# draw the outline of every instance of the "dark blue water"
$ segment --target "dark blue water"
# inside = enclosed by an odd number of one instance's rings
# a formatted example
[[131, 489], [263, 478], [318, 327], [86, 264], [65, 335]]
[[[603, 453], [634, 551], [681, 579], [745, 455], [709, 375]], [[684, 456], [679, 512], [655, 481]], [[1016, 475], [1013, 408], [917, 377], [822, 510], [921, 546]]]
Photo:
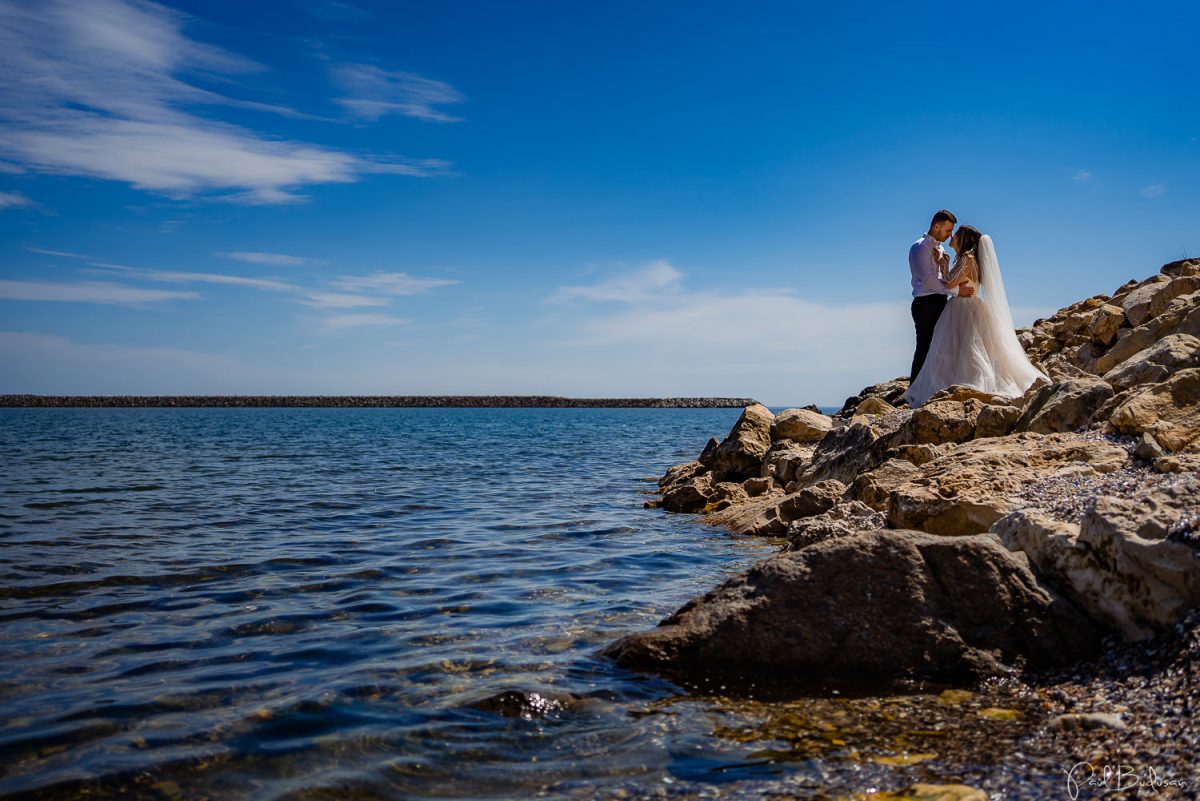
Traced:
[[596, 648], [626, 633], [651, 627], [685, 600], [771, 551], [765, 542], [731, 536], [694, 519], [642, 508], [666, 466], [695, 457], [709, 436], [726, 434], [739, 409], [2, 409], [0, 415], [3, 485], [0, 500], [0, 616], [5, 665], [0, 670], [0, 792], [51, 791], [260, 798], [357, 792], [380, 797], [527, 797], [542, 789], [592, 791], [604, 785], [642, 787], [696, 781], [743, 756], [711, 742], [705, 725], [681, 732], [645, 706], [677, 695], [670, 683], [620, 671], [591, 655]]
[[[836, 797], [904, 786], [915, 776], [967, 777], [1010, 793], [1029, 771], [986, 767], [1005, 756], [975, 756], [980, 749], [1017, 754], [1021, 724], [979, 717], [975, 709], [1026, 703], [1014, 698], [952, 697], [752, 699], [721, 687], [690, 687], [620, 670], [593, 653], [621, 635], [650, 628], [688, 599], [776, 550], [778, 542], [735, 536], [692, 517], [643, 508], [665, 467], [694, 458], [710, 436], [724, 436], [741, 411], [729, 409], [0, 409], [0, 796], [11, 798], [229, 799], [686, 798]], [[1030, 798], [1058, 788], [1060, 775], [1048, 767]]]

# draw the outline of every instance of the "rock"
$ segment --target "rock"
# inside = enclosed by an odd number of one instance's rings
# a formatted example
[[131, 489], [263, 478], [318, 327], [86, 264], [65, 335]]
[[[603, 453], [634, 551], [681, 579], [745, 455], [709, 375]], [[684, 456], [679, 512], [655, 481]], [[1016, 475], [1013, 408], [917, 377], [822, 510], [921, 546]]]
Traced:
[[1200, 473], [1200, 454], [1191, 453], [1183, 454], [1168, 454], [1154, 460], [1153, 469], [1159, 473]]
[[1094, 653], [1099, 639], [1095, 627], [1075, 608], [1036, 581], [1023, 555], [1008, 552], [991, 534], [949, 539], [910, 531], [869, 531], [832, 539], [765, 559], [701, 597], [694, 598], [651, 631], [625, 636], [600, 652], [625, 668], [650, 670], [666, 674], [751, 675], [785, 680], [791, 684], [924, 679], [959, 681], [1008, 672], [1019, 665], [1035, 669], [1069, 662]]
[[1125, 321], [1123, 307], [1106, 304], [1094, 312], [1092, 319], [1088, 327], [1088, 332], [1093, 342], [1102, 345], [1110, 345], [1117, 333]]
[[948, 399], [937, 401], [931, 400], [914, 411], [893, 440], [893, 444], [937, 444], [966, 442], [974, 437], [979, 413], [983, 405], [979, 400], [969, 399], [964, 402]]
[[761, 463], [771, 443], [771, 430], [775, 416], [762, 404], [753, 404], [746, 407], [728, 435], [718, 446], [701, 454], [699, 461], [710, 470], [730, 479], [741, 480], [758, 474]]
[[978, 415], [974, 434], [974, 438], [993, 437], [1005, 436], [1012, 432], [1017, 422], [1022, 417], [1022, 409], [1011, 405], [1000, 405], [988, 404], [981, 408]]
[[887, 511], [890, 496], [892, 491], [920, 476], [921, 472], [916, 464], [901, 458], [894, 458], [885, 462], [874, 470], [860, 474], [853, 482], [847, 494], [849, 498], [861, 502], [871, 509], [881, 512]]
[[743, 503], [749, 500], [750, 496], [742, 483], [729, 481], [715, 483], [712, 494], [708, 498], [708, 502], [699, 510], [705, 513], [725, 508]]
[[663, 493], [661, 504], [662, 508], [674, 512], [693, 512], [701, 510], [708, 504], [714, 493], [713, 478], [711, 474], [705, 473], [673, 484]]
[[706, 518], [706, 522], [725, 527], [735, 532], [754, 535], [781, 536], [786, 532], [789, 524], [796, 519], [821, 513], [836, 504], [845, 491], [845, 486], [838, 481], [826, 480], [788, 494], [774, 493], [726, 508], [716, 510]]
[[1200, 492], [1200, 478], [1190, 476], [1176, 484], [1144, 489], [1130, 498], [1099, 497], [1078, 524], [1055, 520], [1035, 509], [1018, 510], [997, 521], [992, 530], [1009, 549], [1024, 551], [1037, 571], [1074, 600], [1089, 616], [1130, 639], [1143, 639], [1173, 626], [1192, 608], [1200, 604], [1200, 558], [1193, 545], [1169, 537], [1170, 528], [1188, 513], [1195, 513]]
[[1162, 447], [1173, 452], [1200, 452], [1200, 368], [1189, 368], [1176, 373], [1163, 383], [1150, 385], [1138, 389], [1111, 414], [1110, 423], [1115, 432], [1127, 434], [1139, 434], [1150, 432]]
[[773, 483], [773, 479], [764, 477], [756, 477], [744, 480], [742, 487], [748, 497], [753, 497], [761, 495], [772, 487]]
[[832, 428], [832, 419], [826, 415], [806, 409], [786, 409], [776, 416], [770, 432], [771, 441], [787, 439], [797, 443], [816, 443]]
[[660, 488], [665, 488], [670, 485], [688, 480], [705, 471], [704, 466], [698, 461], [693, 460], [689, 462], [673, 466], [667, 469], [664, 475], [658, 482]]
[[820, 514], [792, 521], [787, 530], [788, 543], [784, 546], [784, 550], [797, 550], [803, 547], [837, 537], [848, 536], [860, 531], [882, 529], [886, 522], [885, 516], [859, 501], [845, 501]]
[[1067, 379], [1043, 386], [1032, 399], [1015, 425], [1013, 430], [1019, 432], [1050, 433], [1072, 431], [1086, 426], [1097, 408], [1114, 395], [1112, 387], [1102, 380], [1092, 377]]
[[915, 444], [913, 445], [901, 445], [887, 452], [890, 459], [906, 461], [914, 465], [919, 466], [929, 462], [947, 452], [955, 446], [951, 444], [942, 446], [927, 444]]
[[854, 415], [874, 415], [883, 414], [895, 410], [895, 407], [888, 403], [878, 396], [871, 396], [866, 398], [858, 405], [854, 411]]
[[1149, 432], [1145, 432], [1133, 452], [1134, 456], [1145, 461], [1152, 461], [1164, 455], [1163, 449], [1155, 439]]
[[1171, 334], [1187, 334], [1200, 337], [1200, 291], [1173, 298], [1161, 314], [1130, 330], [1128, 335], [1120, 336], [1107, 352], [1097, 360], [1096, 373], [1103, 374], [1135, 354]]
[[[1064, 353], [1056, 352], [1048, 355], [1040, 364], [1040, 369], [1049, 376], [1052, 382], [1057, 382], [1073, 378], [1095, 378], [1094, 374], [1075, 365]], [[1045, 381], [1034, 383], [1038, 390], [1045, 386]]]
[[1200, 275], [1200, 259], [1190, 258], [1169, 263], [1162, 266], [1160, 270], [1161, 274], [1174, 277], [1181, 276], [1193, 276]]
[[1179, 370], [1200, 366], [1200, 338], [1186, 333], [1169, 335], [1127, 359], [1104, 374], [1103, 378], [1118, 391], [1141, 384], [1162, 382]]
[[808, 484], [827, 479], [834, 479], [847, 483], [852, 482], [859, 473], [873, 468], [883, 460], [882, 454], [873, 451], [872, 447], [879, 437], [875, 429], [864, 420], [858, 419], [840, 428], [834, 428], [817, 444], [810, 462], [796, 475], [796, 481], [802, 484]]
[[921, 474], [892, 491], [888, 505], [888, 526], [915, 529], [938, 534], [971, 534], [985, 531], [1002, 516], [1024, 504], [1015, 498], [1025, 484], [1064, 471], [1085, 471], [1090, 474], [1108, 473], [1127, 465], [1129, 458], [1125, 450], [1117, 445], [1064, 433], [1049, 434], [1019, 433], [1005, 437], [974, 440], [960, 445], [919, 468]]
[[932, 395], [927, 403], [945, 400], [955, 401], [962, 403], [972, 399], [984, 404], [1009, 404], [1010, 400], [1001, 396], [997, 396], [968, 385], [951, 385], [950, 387], [940, 390]]
[[1059, 715], [1052, 719], [1049, 725], [1053, 728], [1066, 732], [1106, 728], [1123, 732], [1127, 727], [1118, 713], [1112, 713], [1090, 712], [1091, 713], [1071, 713]]
[[835, 417], [847, 418], [854, 414], [860, 403], [868, 397], [877, 397], [897, 408], [908, 405], [902, 399], [909, 386], [910, 382], [908, 377], [901, 377], [892, 380], [864, 388], [860, 393], [847, 399]]
[[1154, 297], [1171, 279], [1167, 276], [1159, 275], [1146, 280], [1143, 284], [1126, 295], [1122, 302], [1122, 307], [1125, 317], [1133, 328], [1139, 326], [1151, 317], [1150, 304]]
[[1200, 291], [1200, 276], [1193, 275], [1177, 277], [1165, 284], [1160, 285], [1158, 290], [1154, 294], [1150, 301], [1149, 308], [1149, 317], [1156, 317], [1162, 314], [1168, 307], [1170, 303], [1174, 298]]
[[760, 476], [772, 478], [783, 487], [793, 481], [798, 470], [810, 462], [814, 451], [814, 446], [796, 444], [790, 440], [784, 439], [772, 443], [762, 462]]

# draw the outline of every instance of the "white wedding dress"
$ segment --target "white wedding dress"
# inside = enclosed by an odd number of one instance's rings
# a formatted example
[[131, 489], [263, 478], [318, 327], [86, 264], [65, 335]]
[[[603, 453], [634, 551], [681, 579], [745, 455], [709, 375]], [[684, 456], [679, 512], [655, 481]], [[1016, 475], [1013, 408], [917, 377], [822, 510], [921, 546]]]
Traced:
[[1050, 382], [1050, 378], [1033, 366], [1016, 336], [992, 240], [984, 234], [977, 247], [977, 258], [960, 264], [967, 278], [976, 288], [976, 295], [964, 298], [951, 296], [937, 322], [927, 357], [904, 397], [912, 408], [920, 407], [935, 393], [952, 385], [964, 385], [974, 387], [990, 394], [1013, 398], [1021, 396], [1040, 378]]

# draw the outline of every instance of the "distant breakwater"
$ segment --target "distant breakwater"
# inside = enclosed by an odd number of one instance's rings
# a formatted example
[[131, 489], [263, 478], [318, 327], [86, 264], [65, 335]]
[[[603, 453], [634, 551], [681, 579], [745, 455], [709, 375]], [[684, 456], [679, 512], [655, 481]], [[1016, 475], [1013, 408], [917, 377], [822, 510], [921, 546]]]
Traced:
[[573, 398], [554, 396], [459, 395], [377, 396], [292, 396], [248, 395], [100, 395], [78, 396], [12, 394], [0, 396], [0, 407], [319, 407], [342, 408], [443, 407], [509, 407], [524, 408], [547, 407], [716, 408], [740, 408], [757, 403], [753, 398], [692, 397], [656, 398]]

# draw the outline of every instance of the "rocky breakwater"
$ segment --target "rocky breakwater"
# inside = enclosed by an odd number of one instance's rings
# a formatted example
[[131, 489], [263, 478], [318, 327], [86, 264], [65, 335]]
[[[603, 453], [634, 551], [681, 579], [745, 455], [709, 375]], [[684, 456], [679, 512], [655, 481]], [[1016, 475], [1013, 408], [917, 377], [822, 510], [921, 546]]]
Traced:
[[748, 405], [726, 437], [710, 440], [695, 460], [668, 468], [650, 506], [693, 515], [735, 532], [779, 538], [780, 551], [687, 604], [649, 631], [628, 635], [600, 651], [623, 666], [670, 675], [737, 677], [803, 686], [922, 679], [969, 681], [991, 675], [1038, 671], [1094, 658], [1108, 634], [1139, 641], [1169, 631], [1200, 601], [1200, 260], [1165, 264], [1158, 275], [1073, 304], [1017, 333], [1029, 356], [1051, 377], [1015, 400], [990, 396], [970, 387], [949, 387], [914, 412], [902, 402], [908, 379], [896, 379], [866, 388], [830, 417], [813, 406], [774, 414], [759, 404]]

